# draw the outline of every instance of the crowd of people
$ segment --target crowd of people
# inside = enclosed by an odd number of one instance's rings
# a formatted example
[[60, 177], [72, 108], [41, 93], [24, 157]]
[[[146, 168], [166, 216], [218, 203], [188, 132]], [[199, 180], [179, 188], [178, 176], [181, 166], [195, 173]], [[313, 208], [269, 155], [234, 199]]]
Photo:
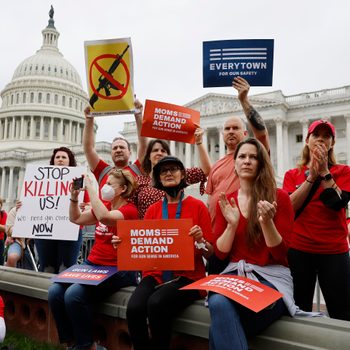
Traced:
[[[138, 133], [138, 152], [136, 162], [130, 163], [131, 151], [129, 142], [121, 137], [114, 138], [111, 148], [112, 166], [98, 156], [94, 141], [94, 121], [88, 106], [85, 110], [85, 127], [83, 133], [83, 148], [90, 168], [98, 184], [98, 191], [95, 191], [92, 179], [85, 175], [85, 195], [83, 203], [79, 203], [78, 196], [81, 190], [71, 189], [69, 219], [77, 225], [96, 225], [94, 244], [84, 264], [102, 266], [114, 266], [118, 269], [118, 247], [123, 243], [117, 232], [117, 222], [121, 220], [148, 219], [159, 220], [191, 218], [194, 223], [188, 233], [193, 240], [195, 267], [190, 271], [142, 271], [140, 282], [136, 277], [136, 271], [119, 271], [96, 287], [82, 284], [54, 283], [49, 290], [49, 304], [55, 319], [60, 341], [70, 349], [82, 349], [93, 350], [101, 348], [93, 339], [93, 305], [122, 287], [136, 286], [127, 306], [127, 321], [134, 350], [165, 350], [170, 348], [172, 320], [182, 310], [195, 301], [206, 296], [204, 291], [179, 289], [200, 279], [208, 273], [245, 276], [281, 292], [283, 297], [257, 314], [222, 294], [209, 292], [208, 303], [211, 319], [209, 339], [211, 350], [248, 349], [247, 337], [259, 333], [283, 315], [295, 316], [299, 310], [312, 311], [316, 279], [318, 279], [325, 301], [329, 317], [350, 321], [350, 261], [346, 210], [350, 197], [350, 166], [337, 164], [334, 155], [336, 135], [334, 126], [328, 120], [316, 120], [309, 127], [300, 163], [297, 167], [286, 172], [282, 189], [278, 188], [270, 158], [269, 136], [263, 119], [249, 101], [248, 94], [250, 87], [247, 81], [241, 77], [236, 77], [233, 82], [247, 122], [233, 116], [227, 119], [223, 127], [223, 138], [227, 151], [225, 156], [212, 165], [203, 140], [203, 131], [198, 124], [194, 135], [200, 164], [187, 170], [178, 158], [171, 155], [168, 143], [160, 139], [148, 140], [141, 135], [142, 103], [135, 101], [135, 117]], [[76, 263], [82, 237], [81, 230], [77, 242], [65, 241], [35, 240], [39, 261], [40, 271], [58, 273]], [[0, 254], [4, 247], [4, 233], [7, 234], [7, 266], [17, 266], [26, 245], [26, 241], [11, 236], [15, 215], [22, 208], [20, 203], [7, 214], [0, 210]], [[56, 166], [76, 166], [75, 156], [68, 147], [54, 149], [50, 164]], [[185, 188], [199, 182], [200, 194], [208, 193], [208, 204], [186, 194]], [[248, 137], [246, 122], [251, 130], [252, 137]]]

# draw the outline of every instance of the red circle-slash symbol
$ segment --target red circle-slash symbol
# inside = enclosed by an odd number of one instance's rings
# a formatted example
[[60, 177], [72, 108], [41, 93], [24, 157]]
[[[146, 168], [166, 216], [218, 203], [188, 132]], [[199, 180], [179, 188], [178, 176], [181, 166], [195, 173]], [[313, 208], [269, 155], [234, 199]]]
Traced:
[[[122, 98], [126, 93], [128, 89], [130, 80], [130, 73], [127, 65], [124, 60], [117, 55], [111, 54], [104, 54], [99, 56], [94, 59], [90, 66], [89, 75], [90, 85], [94, 93], [100, 98], [110, 100], [114, 100]], [[126, 82], [124, 85], [115, 79], [114, 79], [113, 75], [108, 73], [98, 62], [104, 59], [111, 59], [115, 60], [119, 58], [121, 66], [124, 68], [126, 76]], [[117, 95], [112, 95], [108, 96], [100, 93], [100, 89], [96, 88], [93, 82], [92, 76], [92, 72], [95, 67], [99, 71], [101, 75], [99, 80], [106, 78], [108, 81], [108, 89], [115, 89], [121, 93]]]

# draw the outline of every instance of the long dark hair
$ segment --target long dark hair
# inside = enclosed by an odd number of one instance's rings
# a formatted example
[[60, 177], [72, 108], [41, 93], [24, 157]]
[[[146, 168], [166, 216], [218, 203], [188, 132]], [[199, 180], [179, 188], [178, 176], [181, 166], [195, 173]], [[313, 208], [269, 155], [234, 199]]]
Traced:
[[250, 144], [255, 146], [257, 150], [257, 155], [258, 165], [256, 178], [252, 185], [251, 198], [248, 210], [249, 210], [247, 222], [248, 222], [247, 229], [247, 242], [250, 247], [254, 246], [254, 244], [258, 243], [262, 235], [261, 227], [258, 220], [257, 207], [257, 203], [261, 200], [265, 200], [272, 203], [276, 200], [276, 191], [277, 187], [273, 167], [268, 153], [262, 143], [254, 138], [247, 138], [238, 144], [234, 154], [234, 159], [236, 160], [239, 151], [242, 146], [246, 144]]
[[75, 155], [69, 148], [65, 147], [60, 147], [55, 149], [54, 148], [50, 161], [50, 165], [54, 165], [54, 162], [55, 156], [59, 151], [67, 153], [69, 160], [69, 166], [77, 166], [76, 159], [75, 160]]
[[164, 149], [166, 150], [167, 154], [167, 155], [171, 155], [169, 144], [165, 141], [161, 139], [154, 139], [150, 141], [149, 141], [144, 158], [142, 163], [142, 167], [144, 171], [146, 174], [150, 174], [152, 170], [152, 165], [150, 159], [149, 159], [154, 145], [157, 143], [161, 144]]

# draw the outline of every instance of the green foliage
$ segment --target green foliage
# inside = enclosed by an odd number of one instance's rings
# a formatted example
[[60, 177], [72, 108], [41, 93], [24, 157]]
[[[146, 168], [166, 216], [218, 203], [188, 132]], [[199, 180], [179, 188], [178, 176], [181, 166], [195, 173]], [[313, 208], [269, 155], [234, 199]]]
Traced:
[[28, 337], [24, 335], [11, 331], [7, 331], [6, 336], [4, 342], [0, 345], [0, 349], [17, 350], [62, 350], [62, 346], [52, 344], [44, 343], [39, 342]]

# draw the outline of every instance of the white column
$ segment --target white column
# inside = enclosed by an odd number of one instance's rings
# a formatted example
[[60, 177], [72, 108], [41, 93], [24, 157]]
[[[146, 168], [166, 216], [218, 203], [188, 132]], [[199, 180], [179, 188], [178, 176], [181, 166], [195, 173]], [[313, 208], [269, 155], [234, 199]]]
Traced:
[[10, 129], [10, 136], [11, 140], [14, 140], [16, 136], [15, 133], [15, 116], [13, 116], [12, 119], [12, 127]]
[[20, 139], [23, 140], [24, 140], [26, 136], [25, 131], [25, 127], [24, 129], [25, 124], [25, 120], [24, 116], [21, 116], [20, 129]]
[[44, 138], [44, 118], [42, 115], [40, 118], [40, 140], [43, 140]]
[[[209, 154], [212, 162], [215, 162], [216, 160], [215, 148], [216, 142], [215, 137], [216, 136], [212, 135], [210, 137], [208, 136], [209, 141], [210, 145], [210, 152]], [[220, 134], [219, 137], [220, 139]]]
[[77, 125], [77, 144], [80, 144], [78, 145], [82, 144], [82, 139], [81, 134], [82, 136], [81, 129], [81, 125], [79, 122]]
[[309, 122], [308, 119], [304, 118], [305, 119], [300, 120], [301, 125], [302, 123], [302, 127], [303, 143], [304, 143], [307, 137], [308, 130], [308, 126]]
[[69, 125], [68, 138], [68, 142], [71, 143], [73, 142], [72, 137], [72, 121], [69, 121]]
[[6, 171], [6, 167], [2, 167], [2, 172], [1, 187], [1, 196], [4, 196], [5, 186]]
[[8, 117], [5, 117], [4, 130], [4, 140], [8, 139], [7, 138], [7, 134], [8, 122]]
[[53, 139], [53, 134], [54, 122], [54, 118], [52, 117], [50, 117], [50, 121], [49, 132], [49, 141], [52, 141]]
[[176, 156], [176, 146], [175, 141], [170, 141], [169, 143], [170, 151], [171, 155]]
[[191, 166], [191, 144], [186, 143], [185, 150], [185, 166], [186, 168], [190, 168]]
[[30, 129], [30, 139], [34, 139], [35, 131], [35, 121], [34, 116], [31, 116]]
[[283, 127], [283, 146], [284, 154], [283, 161], [284, 159], [283, 166], [283, 175], [286, 170], [291, 168], [295, 166], [291, 164], [289, 164], [290, 159], [289, 150], [289, 142], [288, 129], [288, 125], [285, 123]]
[[347, 164], [350, 164], [350, 114], [343, 116], [345, 117], [346, 125], [346, 131], [345, 129], [346, 135], [345, 135], [347, 142], [346, 140], [347, 144]]
[[14, 167], [12, 166], [10, 167], [9, 178], [9, 182], [8, 193], [7, 197], [10, 201], [13, 200], [13, 183]]
[[284, 155], [283, 148], [283, 122], [281, 118], [277, 118], [276, 120], [275, 118], [276, 128], [276, 141], [277, 161], [277, 175], [282, 176], [283, 176], [283, 159]]
[[65, 138], [63, 134], [63, 127], [64, 121], [65, 120], [61, 119], [59, 124], [58, 141], [65, 141]]
[[222, 131], [223, 131], [222, 127], [218, 129], [219, 133], [219, 158], [220, 158], [224, 157], [225, 153], [225, 144], [223, 138]]

